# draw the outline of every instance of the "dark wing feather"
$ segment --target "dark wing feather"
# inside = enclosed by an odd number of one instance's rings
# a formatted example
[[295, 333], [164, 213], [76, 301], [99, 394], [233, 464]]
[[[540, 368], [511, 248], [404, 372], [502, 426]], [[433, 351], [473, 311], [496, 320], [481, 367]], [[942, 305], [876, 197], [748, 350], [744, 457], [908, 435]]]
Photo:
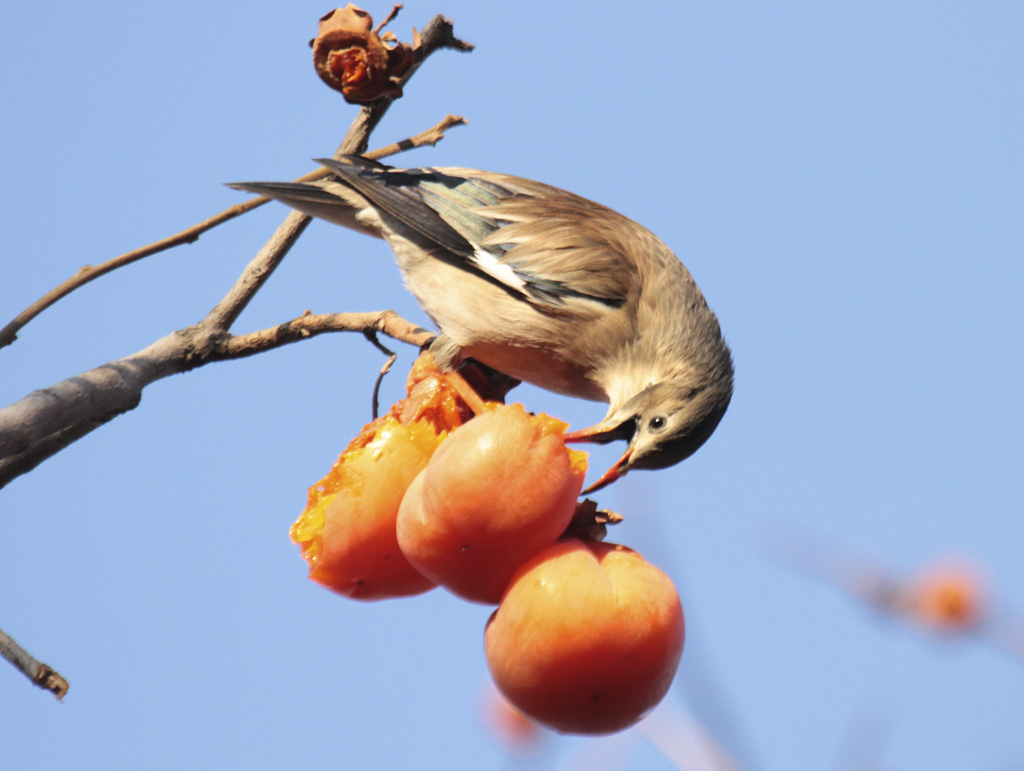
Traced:
[[385, 167], [378, 168], [341, 162], [330, 159], [317, 159], [317, 161], [335, 173], [341, 182], [351, 187], [380, 209], [447, 251], [464, 258], [472, 257], [474, 250], [473, 245], [442, 219], [422, 198], [417, 192], [418, 176], [413, 172], [403, 172]]
[[352, 163], [327, 159], [319, 161], [371, 203], [444, 250], [462, 259], [469, 271], [483, 275], [537, 305], [558, 308], [569, 298], [585, 299], [616, 307], [624, 303], [635, 267], [606, 237], [608, 228], [625, 223], [638, 229], [632, 222], [606, 208], [554, 188], [511, 177], [458, 170], [424, 168], [401, 170], [362, 161]]

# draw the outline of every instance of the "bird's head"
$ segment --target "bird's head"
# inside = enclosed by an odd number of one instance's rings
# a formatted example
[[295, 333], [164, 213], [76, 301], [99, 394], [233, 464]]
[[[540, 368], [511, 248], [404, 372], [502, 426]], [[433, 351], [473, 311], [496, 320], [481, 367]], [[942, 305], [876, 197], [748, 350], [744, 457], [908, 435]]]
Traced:
[[712, 434], [725, 413], [732, 395], [732, 377], [712, 380], [696, 387], [672, 380], [663, 381], [647, 387], [620, 406], [612, 409], [607, 417], [595, 426], [564, 435], [567, 442], [593, 442], [602, 444], [621, 439], [628, 441], [627, 449], [615, 464], [596, 482], [583, 492], [590, 493], [609, 485], [632, 469], [658, 469], [672, 466], [693, 454]]

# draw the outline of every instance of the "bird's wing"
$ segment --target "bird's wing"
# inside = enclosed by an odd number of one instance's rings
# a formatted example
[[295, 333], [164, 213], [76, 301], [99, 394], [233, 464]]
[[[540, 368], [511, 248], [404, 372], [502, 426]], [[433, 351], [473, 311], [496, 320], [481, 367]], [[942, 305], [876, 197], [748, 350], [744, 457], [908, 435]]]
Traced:
[[625, 303], [635, 282], [636, 264], [628, 255], [630, 230], [643, 228], [609, 209], [560, 190], [519, 178], [460, 169], [391, 169], [387, 167], [321, 159], [339, 178], [378, 208], [465, 263], [466, 268], [484, 276], [536, 305], [557, 310], [571, 297], [616, 307]]
[[427, 205], [417, 191], [420, 170], [403, 171], [382, 166], [359, 164], [331, 159], [317, 159], [317, 161], [335, 173], [340, 181], [351, 187], [377, 207], [445, 250], [465, 259], [470, 259], [474, 251], [473, 245], [456, 230], [439, 218], [437, 212]]

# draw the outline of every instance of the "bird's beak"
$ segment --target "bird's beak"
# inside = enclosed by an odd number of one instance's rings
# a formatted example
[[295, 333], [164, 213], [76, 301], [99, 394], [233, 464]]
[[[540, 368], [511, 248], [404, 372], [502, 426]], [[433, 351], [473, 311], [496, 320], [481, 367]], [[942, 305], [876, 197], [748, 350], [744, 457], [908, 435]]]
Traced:
[[581, 492], [581, 495], [588, 495], [609, 485], [625, 475], [628, 468], [628, 462], [632, 453], [632, 447], [628, 447], [622, 456], [597, 481]]
[[630, 445], [623, 454], [608, 471], [603, 474], [596, 482], [581, 492], [581, 496], [590, 494], [609, 485], [625, 475], [629, 467], [629, 461], [633, 450], [631, 441], [636, 431], [636, 423], [634, 418], [620, 422], [604, 421], [589, 428], [566, 433], [564, 437], [564, 442], [591, 442], [603, 444], [620, 439], [629, 441]]

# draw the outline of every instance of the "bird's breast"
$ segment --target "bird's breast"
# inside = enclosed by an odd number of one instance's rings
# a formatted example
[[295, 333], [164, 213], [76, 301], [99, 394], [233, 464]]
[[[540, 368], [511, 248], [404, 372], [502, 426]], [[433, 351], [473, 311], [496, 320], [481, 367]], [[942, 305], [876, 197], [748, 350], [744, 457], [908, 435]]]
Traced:
[[526, 346], [512, 343], [494, 344], [481, 338], [462, 347], [464, 354], [506, 374], [550, 391], [577, 398], [603, 402], [609, 402], [607, 391], [594, 379], [597, 373], [589, 367], [582, 367], [568, 358], [563, 350], [556, 346]]
[[564, 309], [554, 313], [540, 308], [506, 288], [498, 285], [417, 244], [408, 244], [392, 236], [390, 241], [408, 288], [449, 341], [458, 347], [465, 357], [471, 357], [512, 377], [561, 394], [596, 401], [608, 401], [607, 393], [596, 376], [595, 363], [603, 357], [591, 347], [603, 341], [613, 344], [606, 336], [587, 336], [587, 326], [594, 322], [598, 310], [580, 302], [567, 303]]

